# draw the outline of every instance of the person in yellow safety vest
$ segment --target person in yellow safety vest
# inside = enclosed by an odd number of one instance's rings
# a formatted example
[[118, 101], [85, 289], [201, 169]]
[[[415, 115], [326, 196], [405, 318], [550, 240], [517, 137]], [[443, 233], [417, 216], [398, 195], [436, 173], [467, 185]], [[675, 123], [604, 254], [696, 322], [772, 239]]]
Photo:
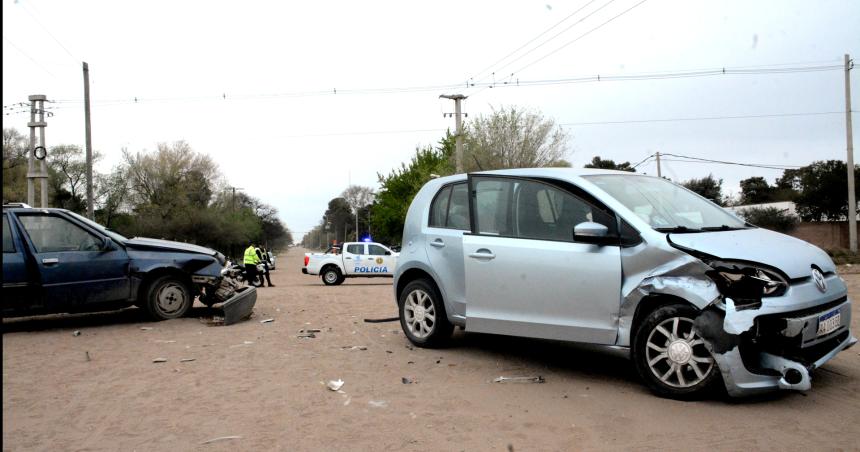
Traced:
[[260, 249], [262, 248], [256, 248], [255, 252], [257, 257], [262, 264], [264, 269], [260, 279], [262, 288], [264, 285], [265, 281], [267, 281], [269, 287], [274, 287], [271, 281], [270, 277], [268, 257], [267, 257], [265, 252]]
[[[257, 265], [260, 261], [256, 252], [256, 248], [253, 243], [244, 251], [244, 263], [246, 271], [246, 279], [250, 286], [251, 285], [256, 286], [253, 281], [255, 280], [258, 274]], [[261, 285], [257, 287], [262, 287], [262, 279], [261, 281]]]

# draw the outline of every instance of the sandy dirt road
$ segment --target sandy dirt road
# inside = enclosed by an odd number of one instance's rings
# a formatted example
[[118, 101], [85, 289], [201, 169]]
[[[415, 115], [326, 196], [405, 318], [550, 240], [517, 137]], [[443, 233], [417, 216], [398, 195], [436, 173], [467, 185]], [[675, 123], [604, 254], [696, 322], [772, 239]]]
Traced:
[[[5, 321], [3, 339], [3, 450], [401, 450], [750, 450], [857, 450], [860, 446], [860, 348], [849, 349], [814, 374], [813, 389], [807, 393], [781, 393], [755, 400], [679, 402], [656, 398], [645, 389], [626, 360], [568, 345], [503, 337], [457, 333], [452, 347], [441, 350], [411, 349], [397, 323], [366, 324], [363, 319], [396, 316], [390, 279], [349, 280], [339, 287], [325, 287], [318, 278], [299, 273], [303, 250], [294, 249], [280, 257], [280, 269], [271, 274], [277, 287], [260, 289], [254, 319], [228, 327], [209, 327], [194, 317], [149, 324], [136, 308], [112, 313]], [[544, 376], [546, 384], [492, 383], [497, 376]], [[853, 298], [860, 299], [860, 274], [845, 275]], [[343, 394], [326, 389], [322, 381], [344, 379]], [[314, 339], [296, 338], [300, 329], [321, 329]], [[166, 363], [153, 363], [154, 358], [167, 358]], [[415, 382], [404, 385], [403, 376]], [[232, 437], [205, 444], [210, 439]]]

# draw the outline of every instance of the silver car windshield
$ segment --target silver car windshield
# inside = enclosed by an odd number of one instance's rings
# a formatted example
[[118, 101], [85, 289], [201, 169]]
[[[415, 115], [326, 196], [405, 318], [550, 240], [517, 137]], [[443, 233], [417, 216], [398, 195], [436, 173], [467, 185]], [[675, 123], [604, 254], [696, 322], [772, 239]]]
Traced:
[[653, 177], [618, 175], [591, 175], [584, 177], [624, 205], [656, 230], [667, 232], [695, 232], [742, 229], [750, 226], [730, 214], [720, 207], [688, 190], [664, 179]]

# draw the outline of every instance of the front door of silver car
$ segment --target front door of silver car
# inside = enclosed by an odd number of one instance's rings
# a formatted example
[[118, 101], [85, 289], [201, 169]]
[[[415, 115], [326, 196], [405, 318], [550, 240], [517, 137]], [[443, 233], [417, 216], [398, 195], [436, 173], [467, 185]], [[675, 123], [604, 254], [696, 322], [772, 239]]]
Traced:
[[[617, 333], [617, 324], [614, 320], [619, 308], [622, 274], [615, 216], [604, 207], [593, 204], [559, 187], [543, 181], [508, 177], [472, 176], [469, 180], [472, 206], [473, 232], [463, 237], [466, 284], [466, 330], [470, 331], [602, 344], [614, 344]], [[574, 229], [579, 224], [593, 224], [604, 229], [602, 236], [589, 243], [574, 241]]]

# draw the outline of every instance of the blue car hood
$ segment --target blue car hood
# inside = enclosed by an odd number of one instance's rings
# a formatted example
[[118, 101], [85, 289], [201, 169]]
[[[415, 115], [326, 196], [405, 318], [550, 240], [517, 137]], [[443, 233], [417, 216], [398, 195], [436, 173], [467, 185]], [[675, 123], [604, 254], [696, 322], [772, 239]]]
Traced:
[[726, 260], [741, 260], [764, 264], [781, 269], [790, 279], [811, 277], [811, 266], [815, 265], [825, 272], [835, 272], [836, 268], [829, 256], [821, 249], [809, 243], [787, 235], [761, 228], [742, 229], [742, 230], [693, 233], [671, 233], [669, 239], [672, 243]]
[[220, 253], [212, 249], [192, 244], [165, 240], [139, 237], [135, 237], [124, 242], [126, 246], [137, 249], [147, 249], [171, 251], [189, 252], [194, 253], [203, 254], [211, 256], [216, 256]]

